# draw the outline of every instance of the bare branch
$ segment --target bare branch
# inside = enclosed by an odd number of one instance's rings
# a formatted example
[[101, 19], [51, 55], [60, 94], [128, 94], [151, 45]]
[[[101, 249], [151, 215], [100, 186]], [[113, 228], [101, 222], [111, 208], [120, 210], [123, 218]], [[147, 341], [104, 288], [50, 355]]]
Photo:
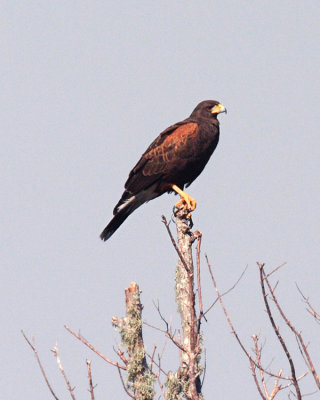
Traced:
[[250, 370], [251, 368], [253, 378], [257, 388], [258, 392], [263, 400], [266, 400], [266, 398], [263, 393], [260, 386], [256, 373], [256, 366], [252, 359], [251, 361], [250, 359]]
[[158, 373], [157, 378], [158, 384], [163, 395], [165, 399], [166, 396], [166, 394], [164, 388], [164, 387], [160, 379], [160, 377]]
[[231, 329], [232, 333], [235, 337], [241, 348], [244, 352], [250, 361], [259, 368], [259, 365], [256, 364], [242, 343], [231, 321], [230, 317], [222, 300], [222, 296], [219, 291], [217, 285], [217, 284], [212, 271], [211, 265], [208, 259], [207, 255], [205, 255], [208, 267], [213, 283], [215, 289], [217, 293], [218, 299], [219, 300], [225, 315], [228, 323]]
[[201, 388], [203, 385], [205, 380], [206, 374], [207, 361], [206, 354], [206, 349], [204, 349], [204, 360], [203, 371], [203, 375], [201, 383]]
[[[247, 265], [242, 272], [240, 276], [237, 280], [227, 291], [223, 292], [220, 296], [223, 297], [232, 291], [238, 284], [242, 278], [245, 274], [248, 268], [248, 265]], [[219, 300], [219, 296], [216, 299], [204, 313], [205, 316], [214, 306]], [[208, 259], [207, 255], [205, 255], [207, 262], [208, 264]]]
[[[262, 368], [261, 355], [262, 347], [259, 348], [258, 342], [259, 340], [259, 336], [257, 335], [253, 335], [254, 346], [256, 357], [256, 363], [259, 365], [260, 369], [260, 377], [261, 381], [264, 391], [265, 395], [262, 396], [267, 400], [273, 400], [276, 396], [279, 391], [285, 388], [285, 386], [283, 386], [279, 385], [279, 378], [280, 378], [282, 374], [282, 370], [279, 370], [277, 374], [278, 376], [275, 380], [271, 394], [269, 393], [265, 379], [265, 375], [264, 377], [265, 371], [263, 367]], [[257, 384], [257, 378], [255, 372], [254, 373], [255, 383], [261, 396], [262, 392], [262, 391], [259, 384]]]
[[[276, 379], [274, 383], [274, 386], [270, 396], [270, 400], [273, 400], [279, 391], [285, 388], [280, 385], [279, 384], [279, 379]], [[282, 372], [282, 370], [279, 370], [278, 373], [279, 376], [281, 376]]]
[[200, 254], [201, 246], [202, 234], [199, 232], [197, 236], [198, 237], [197, 252], [197, 284], [198, 288], [199, 308], [199, 312], [200, 314], [198, 320], [198, 332], [200, 332], [201, 319], [204, 318], [205, 318], [203, 311], [202, 294], [201, 286], [200, 271]]
[[173, 334], [170, 326], [169, 328], [169, 325], [167, 321], [162, 314], [160, 310], [159, 301], [157, 305], [153, 301], [154, 306], [156, 309], [161, 319], [164, 323], [166, 327], [166, 330], [161, 330], [163, 329], [154, 326], [144, 321], [144, 324], [148, 326], [165, 334], [167, 338], [169, 338], [180, 350], [185, 352], [186, 351], [182, 344], [180, 340], [178, 340], [173, 336], [175, 336], [174, 332]]
[[128, 361], [124, 354], [120, 349], [119, 347], [117, 350], [114, 349], [115, 352], [124, 363], [127, 367], [128, 364]]
[[[159, 372], [157, 373], [152, 372], [152, 374], [156, 377], [161, 374], [159, 373], [161, 372], [166, 376], [168, 373], [161, 368], [161, 366], [160, 362], [157, 363], [153, 358], [153, 363], [157, 368], [158, 366]], [[146, 353], [146, 355], [150, 360], [151, 362], [152, 357], [153, 356], [148, 353]], [[161, 361], [161, 355], [160, 357], [158, 353], [158, 360], [160, 359]]]
[[132, 399], [136, 399], [134, 395], [133, 395], [128, 391], [123, 379], [121, 372], [121, 370], [118, 366], [118, 371], [120, 378], [123, 388], [128, 396], [132, 398]]
[[274, 268], [271, 272], [267, 274], [267, 278], [268, 278], [277, 271], [281, 268], [286, 265], [286, 262], [283, 263], [278, 266], [279, 267]]
[[319, 324], [320, 322], [320, 314], [314, 309], [309, 300], [302, 292], [297, 284], [296, 285], [296, 286], [304, 301], [307, 305], [310, 308], [307, 308], [307, 310], [315, 319]]
[[95, 353], [100, 357], [110, 364], [115, 366], [123, 370], [125, 370], [128, 368], [125, 366], [123, 366], [114, 361], [111, 360], [105, 356], [99, 351], [85, 339], [79, 334], [78, 334], [71, 329], [71, 328], [66, 325], [64, 325], [65, 329], [67, 330], [80, 341], [88, 347]]
[[[214, 277], [210, 263], [206, 254], [206, 259], [211, 278], [219, 300], [225, 315], [228, 323], [231, 329], [231, 333], [233, 334], [241, 348], [249, 360], [250, 364], [252, 363], [260, 370], [261, 367], [257, 364], [245, 347], [241, 341], [232, 323], [231, 319], [229, 315], [222, 299], [222, 296], [219, 291], [217, 285], [216, 281]], [[265, 369], [263, 369], [265, 373], [269, 375], [270, 376], [280, 379], [291, 381], [291, 378], [287, 377], [279, 376]]]
[[154, 360], [155, 350], [156, 352], [157, 347], [155, 344], [154, 347], [153, 352], [151, 357], [150, 366], [149, 368], [151, 373], [152, 373], [152, 371]]
[[76, 400], [76, 399], [73, 392], [74, 392], [74, 388], [72, 388], [69, 380], [63, 367], [58, 350], [58, 343], [56, 343], [56, 346], [51, 350], [56, 358], [60, 370], [62, 374], [66, 384], [72, 400]]
[[165, 330], [162, 329], [157, 327], [150, 324], [145, 321], [144, 320], [144, 325], [145, 325], [151, 328], [159, 331], [163, 333], [181, 350], [185, 352], [186, 351], [182, 344], [178, 341], [170, 331], [167, 325], [167, 329]]
[[[274, 302], [280, 314], [287, 325], [296, 336], [300, 343], [307, 360], [307, 365], [313, 376], [317, 386], [320, 390], [320, 383], [319, 376], [316, 371], [314, 365], [312, 361], [309, 353], [307, 349], [307, 345], [304, 342], [301, 333], [297, 331], [297, 330], [288, 319], [284, 313], [272, 289], [269, 281], [264, 270], [264, 265], [258, 263], [260, 270], [260, 274], [266, 282], [271, 295]], [[292, 374], [293, 380], [297, 379], [294, 374]], [[290, 367], [293, 363], [289, 359]], [[296, 385], [294, 384], [294, 385], [296, 389]]]
[[172, 243], [183, 265], [187, 272], [190, 273], [189, 268], [186, 262], [183, 257], [181, 252], [176, 243], [174, 239], [165, 216], [163, 214], [162, 216], [162, 221], [164, 224], [166, 228]]
[[37, 350], [35, 346], [33, 345], [32, 344], [26, 336], [23, 330], [21, 330], [22, 335], [33, 351], [35, 355], [37, 362], [40, 368], [41, 372], [48, 387], [52, 395], [55, 399], [55, 400], [59, 400], [59, 399], [54, 392], [48, 380], [47, 376], [43, 367]]
[[91, 366], [91, 362], [90, 360], [86, 360], [86, 362], [88, 370], [89, 389], [91, 396], [91, 400], [95, 400], [94, 392], [94, 388], [92, 380]]
[[288, 360], [291, 369], [292, 381], [296, 391], [297, 400], [301, 400], [301, 393], [299, 385], [297, 379], [294, 364], [290, 353], [283, 338], [280, 333], [279, 329], [276, 325], [269, 305], [265, 288], [264, 282], [265, 280], [272, 295], [274, 301], [276, 301], [273, 291], [266, 275], [264, 272], [264, 264], [260, 263], [257, 263], [259, 267], [260, 273], [260, 281], [263, 297], [267, 312], [268, 316], [274, 331], [281, 345]]
[[254, 346], [256, 357], [256, 361], [260, 368], [259, 369], [261, 382], [263, 387], [266, 398], [269, 399], [270, 396], [269, 395], [264, 375], [264, 371], [262, 367], [261, 358], [261, 352], [259, 348], [258, 342], [259, 338], [257, 335], [253, 335]]

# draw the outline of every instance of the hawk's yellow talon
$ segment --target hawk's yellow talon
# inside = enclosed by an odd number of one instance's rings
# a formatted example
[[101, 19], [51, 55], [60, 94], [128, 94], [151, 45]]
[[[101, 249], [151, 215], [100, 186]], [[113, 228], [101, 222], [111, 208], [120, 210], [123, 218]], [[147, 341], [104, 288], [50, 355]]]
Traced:
[[192, 218], [191, 217], [191, 212], [195, 210], [197, 204], [195, 199], [193, 198], [182, 190], [177, 186], [175, 185], [171, 185], [171, 187], [174, 191], [180, 195], [181, 199], [176, 203], [175, 207], [178, 208], [182, 208], [190, 211], [187, 216], [188, 219]]

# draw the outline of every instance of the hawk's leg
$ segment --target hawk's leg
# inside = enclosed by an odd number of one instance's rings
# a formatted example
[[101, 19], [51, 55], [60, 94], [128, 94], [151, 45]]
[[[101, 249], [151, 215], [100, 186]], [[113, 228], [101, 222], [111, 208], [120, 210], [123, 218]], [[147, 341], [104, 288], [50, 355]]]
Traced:
[[180, 195], [181, 199], [180, 200], [175, 206], [177, 208], [182, 208], [187, 210], [190, 211], [187, 217], [187, 218], [191, 218], [191, 212], [195, 210], [197, 204], [195, 199], [193, 198], [182, 190], [176, 185], [172, 184], [171, 187], [176, 193]]

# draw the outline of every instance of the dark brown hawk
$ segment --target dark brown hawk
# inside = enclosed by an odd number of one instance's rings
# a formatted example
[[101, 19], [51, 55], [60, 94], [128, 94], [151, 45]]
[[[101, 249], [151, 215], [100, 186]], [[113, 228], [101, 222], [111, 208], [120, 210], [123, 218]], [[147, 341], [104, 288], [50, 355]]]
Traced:
[[219, 140], [219, 122], [217, 118], [218, 114], [226, 111], [225, 107], [217, 101], [209, 100], [200, 102], [188, 118], [171, 126], [162, 132], [145, 151], [136, 165], [130, 173], [125, 185], [125, 190], [113, 211], [114, 216], [99, 237], [106, 242], [132, 212], [144, 203], [161, 195], [165, 192], [169, 193], [173, 191], [180, 195], [181, 199], [176, 205], [177, 208], [184, 207], [192, 212], [196, 207], [196, 201], [183, 191], [184, 187], [188, 187], [201, 173], [215, 149]]

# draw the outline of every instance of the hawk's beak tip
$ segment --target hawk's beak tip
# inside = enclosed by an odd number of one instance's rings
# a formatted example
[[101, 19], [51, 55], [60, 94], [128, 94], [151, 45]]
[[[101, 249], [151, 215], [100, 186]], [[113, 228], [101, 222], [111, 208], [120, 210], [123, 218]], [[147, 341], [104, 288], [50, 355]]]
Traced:
[[221, 104], [220, 103], [220, 108], [221, 106], [220, 111], [221, 109], [220, 113], [224, 113], [227, 114], [227, 108], [225, 107]]

